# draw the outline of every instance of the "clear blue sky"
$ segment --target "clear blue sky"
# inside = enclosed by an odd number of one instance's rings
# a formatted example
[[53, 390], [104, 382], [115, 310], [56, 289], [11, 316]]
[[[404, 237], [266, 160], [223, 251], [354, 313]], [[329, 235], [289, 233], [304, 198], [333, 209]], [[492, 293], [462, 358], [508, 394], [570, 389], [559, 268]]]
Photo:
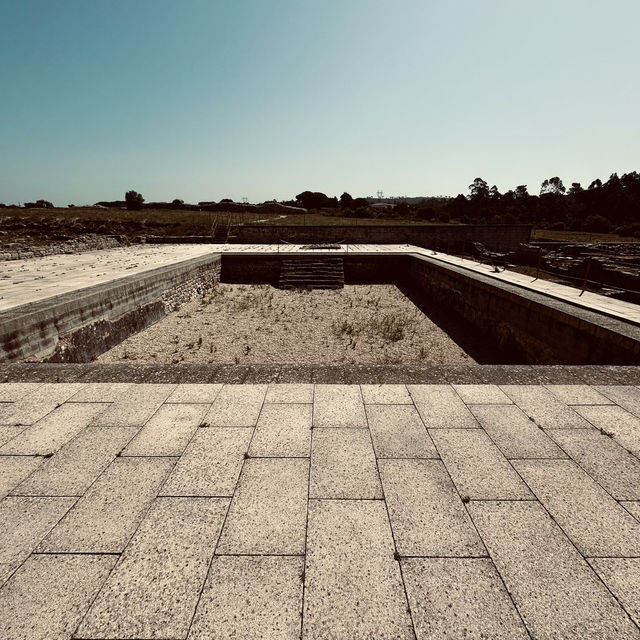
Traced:
[[0, 203], [46, 198], [59, 205], [122, 198], [127, 189], [138, 189], [148, 201], [181, 198], [191, 201], [249, 197], [250, 201], [291, 198], [304, 189], [366, 197], [381, 188], [388, 195], [426, 195], [468, 193], [467, 187], [477, 175], [504, 191], [524, 182], [537, 194], [541, 180], [558, 174], [567, 184], [640, 169], [640, 0], [139, 0], [0, 0]]

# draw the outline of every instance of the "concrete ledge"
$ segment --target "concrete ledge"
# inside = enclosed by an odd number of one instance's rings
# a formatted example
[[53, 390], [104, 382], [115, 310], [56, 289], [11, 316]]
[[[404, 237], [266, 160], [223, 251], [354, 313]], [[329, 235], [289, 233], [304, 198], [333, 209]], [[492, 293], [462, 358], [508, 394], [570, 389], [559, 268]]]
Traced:
[[599, 384], [632, 385], [640, 384], [640, 366], [539, 366], [517, 365], [216, 365], [169, 364], [165, 365], [137, 364], [61, 364], [17, 363], [13, 364], [0, 364], [0, 382], [121, 382], [144, 383], [320, 383], [343, 384], [433, 384], [437, 383], [472, 384]]

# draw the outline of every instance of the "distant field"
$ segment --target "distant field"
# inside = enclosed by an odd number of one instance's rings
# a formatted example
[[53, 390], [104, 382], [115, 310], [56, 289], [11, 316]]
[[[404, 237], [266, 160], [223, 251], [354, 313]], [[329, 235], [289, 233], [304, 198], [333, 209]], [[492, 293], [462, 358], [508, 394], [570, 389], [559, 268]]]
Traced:
[[[146, 209], [139, 211], [131, 211], [113, 208], [85, 207], [40, 209], [9, 208], [0, 209], [0, 243], [27, 240], [31, 244], [42, 244], [66, 236], [75, 236], [83, 234], [122, 235], [131, 239], [139, 235], [209, 235], [214, 223], [225, 224], [259, 223], [281, 225], [321, 226], [350, 225], [430, 225], [439, 223], [421, 221], [380, 218], [362, 218], [324, 215], [316, 213], [283, 215], [273, 213], [245, 212], [213, 212], [184, 210]], [[532, 239], [566, 242], [638, 242], [637, 238], [620, 236], [611, 234], [535, 229], [532, 234]]]
[[639, 242], [640, 239], [632, 237], [622, 236], [615, 234], [597, 233], [570, 231], [555, 231], [540, 229], [535, 229], [532, 233], [532, 240], [545, 240], [563, 242], [590, 243], [611, 242]]
[[424, 222], [406, 221], [394, 219], [370, 219], [327, 216], [313, 213], [307, 214], [281, 215], [272, 213], [248, 212], [213, 212], [184, 210], [144, 209], [140, 211], [131, 211], [112, 208], [86, 207], [39, 209], [9, 208], [0, 209], [0, 244], [16, 242], [37, 246], [86, 234], [119, 235], [132, 239], [140, 235], [177, 236], [197, 235], [202, 236], [209, 235], [215, 223], [225, 225], [229, 222], [236, 224], [262, 223], [284, 225], [371, 225], [430, 224]]

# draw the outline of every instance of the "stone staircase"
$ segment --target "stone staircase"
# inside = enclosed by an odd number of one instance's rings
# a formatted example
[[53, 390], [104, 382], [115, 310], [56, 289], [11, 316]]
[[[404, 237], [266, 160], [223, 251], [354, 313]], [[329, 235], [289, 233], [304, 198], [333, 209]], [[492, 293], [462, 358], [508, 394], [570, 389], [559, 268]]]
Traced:
[[212, 231], [212, 242], [219, 244], [225, 244], [231, 239], [237, 237], [237, 227], [233, 224], [229, 224], [221, 223], [215, 225]]
[[309, 288], [318, 289], [338, 289], [344, 287], [344, 267], [343, 258], [335, 256], [318, 256], [303, 256], [292, 258], [282, 258], [281, 265], [279, 287], [283, 289]]

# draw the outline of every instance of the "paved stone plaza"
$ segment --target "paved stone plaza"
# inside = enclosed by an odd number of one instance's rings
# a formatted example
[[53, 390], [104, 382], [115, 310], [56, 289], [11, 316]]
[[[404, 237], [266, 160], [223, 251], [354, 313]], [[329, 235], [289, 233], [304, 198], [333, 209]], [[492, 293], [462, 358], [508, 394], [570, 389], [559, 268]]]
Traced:
[[251, 638], [367, 639], [426, 638], [640, 638], [640, 388], [631, 385], [437, 384], [432, 385], [27, 383], [0, 383], [0, 638], [168, 639]]

